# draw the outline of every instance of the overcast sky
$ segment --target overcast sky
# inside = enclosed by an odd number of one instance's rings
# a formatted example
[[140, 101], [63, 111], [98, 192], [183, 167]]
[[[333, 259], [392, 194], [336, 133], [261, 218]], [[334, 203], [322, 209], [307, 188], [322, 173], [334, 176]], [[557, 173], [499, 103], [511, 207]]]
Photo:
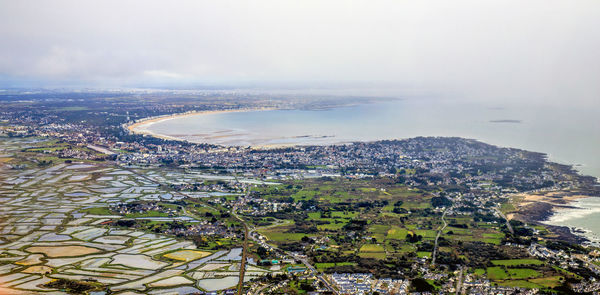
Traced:
[[0, 84], [9, 85], [17, 81], [35, 83], [116, 86], [147, 85], [308, 85], [328, 85], [417, 89], [473, 99], [500, 99], [579, 103], [596, 105], [600, 99], [600, 1], [596, 0], [438, 1], [348, 1], [222, 1], [55, 1], [0, 0]]

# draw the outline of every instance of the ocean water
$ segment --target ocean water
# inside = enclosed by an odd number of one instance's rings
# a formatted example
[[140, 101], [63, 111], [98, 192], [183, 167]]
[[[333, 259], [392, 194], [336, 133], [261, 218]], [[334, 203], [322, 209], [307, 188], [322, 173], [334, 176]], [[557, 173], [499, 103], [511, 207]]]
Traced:
[[[600, 177], [600, 110], [593, 108], [561, 107], [543, 106], [499, 107], [495, 105], [444, 103], [415, 100], [401, 100], [391, 102], [360, 105], [323, 110], [281, 110], [207, 114], [176, 118], [157, 122], [143, 127], [153, 133], [185, 139], [193, 142], [243, 146], [294, 144], [325, 144], [388, 139], [399, 139], [420, 136], [454, 136], [477, 139], [494, 145], [519, 148], [548, 154], [550, 160], [561, 163], [574, 165], [582, 174]], [[585, 198], [577, 201], [572, 205], [579, 208], [560, 210], [547, 223], [585, 229], [587, 237], [594, 241], [600, 241], [600, 198]]]
[[573, 227], [586, 231], [585, 236], [593, 242], [600, 245], [600, 198], [596, 197], [591, 197], [587, 198], [579, 199], [569, 204], [571, 206], [575, 208], [563, 209], [555, 213], [546, 223], [554, 225]]
[[157, 122], [144, 127], [149, 131], [158, 134], [180, 138], [195, 142], [245, 146], [293, 144], [325, 144], [386, 139], [399, 139], [420, 136], [455, 136], [477, 139], [490, 144], [547, 153], [552, 161], [574, 165], [583, 174], [600, 177], [600, 110], [592, 108], [560, 107], [545, 106], [501, 107], [494, 105], [446, 103], [416, 100], [401, 100], [397, 101], [360, 105], [323, 110], [281, 110], [207, 114], [176, 118]]

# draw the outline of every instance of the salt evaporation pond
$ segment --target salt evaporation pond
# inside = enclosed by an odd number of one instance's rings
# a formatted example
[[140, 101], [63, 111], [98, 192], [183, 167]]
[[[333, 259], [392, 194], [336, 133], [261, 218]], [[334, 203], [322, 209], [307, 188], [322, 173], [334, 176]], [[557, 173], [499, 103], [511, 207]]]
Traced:
[[233, 287], [237, 285], [238, 283], [239, 278], [235, 276], [228, 276], [223, 278], [215, 279], [203, 279], [198, 281], [198, 286], [203, 289], [207, 291], [216, 291], [225, 289]]
[[227, 255], [218, 259], [218, 260], [237, 261], [241, 260], [242, 250], [244, 249], [240, 248], [234, 248], [230, 250], [230, 251]]

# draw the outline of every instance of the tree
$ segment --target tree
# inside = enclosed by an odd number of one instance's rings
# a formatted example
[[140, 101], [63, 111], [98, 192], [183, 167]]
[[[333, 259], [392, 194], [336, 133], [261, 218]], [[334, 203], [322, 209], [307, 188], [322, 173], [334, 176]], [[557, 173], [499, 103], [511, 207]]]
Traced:
[[435, 289], [435, 287], [431, 285], [428, 281], [422, 278], [416, 278], [411, 281], [411, 287], [417, 292], [433, 292]]
[[257, 254], [262, 258], [266, 257], [268, 254], [268, 250], [265, 248], [261, 246], [257, 249]]

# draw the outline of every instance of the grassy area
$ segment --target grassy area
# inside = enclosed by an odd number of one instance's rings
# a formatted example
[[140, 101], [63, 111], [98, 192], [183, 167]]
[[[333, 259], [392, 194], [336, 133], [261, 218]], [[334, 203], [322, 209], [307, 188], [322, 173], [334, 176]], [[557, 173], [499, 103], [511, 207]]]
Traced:
[[512, 279], [519, 279], [536, 278], [540, 276], [541, 274], [537, 271], [532, 269], [522, 268], [510, 268], [512, 269], [508, 269], [508, 274], [509, 273]]
[[268, 239], [269, 239], [276, 242], [282, 242], [299, 241], [305, 236], [312, 236], [304, 233], [291, 233], [272, 231], [264, 231], [260, 233], [264, 234]]
[[530, 288], [540, 288], [541, 286], [537, 284], [528, 281], [522, 280], [510, 280], [506, 281], [498, 282], [498, 285], [511, 287]]
[[487, 273], [488, 278], [492, 279], [493, 280], [503, 280], [509, 278], [508, 274], [505, 271], [502, 267], [488, 267], [486, 271]]
[[362, 252], [358, 254], [359, 257], [364, 258], [372, 258], [382, 260], [386, 258], [386, 254], [382, 252]]
[[573, 277], [577, 279], [582, 279], [582, 277], [578, 275], [564, 269], [560, 267], [552, 265], [554, 266], [551, 267], [560, 273], [564, 274], [568, 276]]
[[[284, 215], [276, 217], [296, 220], [296, 223], [283, 226], [275, 226], [259, 230], [268, 238], [275, 242], [288, 242], [299, 241], [307, 234], [289, 233], [297, 227], [317, 229], [315, 237], [328, 236], [339, 248], [344, 255], [356, 255], [361, 258], [388, 259], [415, 259], [411, 257], [431, 257], [431, 251], [425, 251], [427, 244], [431, 245], [442, 225], [440, 213], [431, 211], [431, 198], [435, 192], [422, 189], [411, 189], [406, 186], [384, 181], [343, 180], [316, 180], [294, 181], [286, 185], [256, 188], [264, 199], [275, 198], [301, 200], [311, 200], [317, 203], [315, 212], [291, 212], [288, 217]], [[440, 255], [454, 256], [465, 261], [475, 258], [486, 264], [490, 263], [489, 258], [469, 253], [462, 255], [454, 250], [464, 245], [471, 245], [478, 242], [484, 242], [488, 252], [504, 252], [502, 247], [498, 247], [506, 237], [502, 230], [502, 223], [474, 220], [472, 216], [451, 214], [445, 217], [450, 225], [443, 231], [444, 244], [439, 246]], [[529, 284], [542, 287], [556, 283], [554, 279], [542, 284], [543, 276], [553, 277], [561, 274], [542, 267], [543, 271], [533, 266], [546, 264], [541, 260], [531, 259], [516, 252], [508, 252], [506, 257], [520, 259], [495, 260], [488, 268], [484, 267], [472, 270], [476, 276], [485, 276], [497, 283], [524, 285]], [[341, 265], [333, 263], [317, 264], [318, 269], [332, 268]], [[333, 254], [326, 251], [316, 251], [313, 255], [318, 257]], [[420, 235], [422, 239], [407, 241], [408, 234]], [[356, 235], [347, 237], [343, 234], [346, 230], [353, 231]], [[310, 247], [310, 243], [301, 242], [301, 247]], [[357, 268], [361, 266], [360, 261], [347, 260], [357, 264]], [[272, 222], [272, 220], [263, 220], [262, 222]]]
[[353, 266], [357, 264], [353, 262], [338, 262], [336, 263], [315, 263], [315, 267], [320, 270], [322, 270], [333, 267], [338, 266]]
[[334, 218], [347, 218], [349, 219], [357, 217], [359, 213], [355, 211], [334, 211], [332, 212], [331, 213], [331, 217]]
[[504, 238], [505, 235], [502, 233], [484, 233], [483, 236], [485, 238], [489, 238], [500, 239]]
[[309, 218], [309, 220], [316, 220], [321, 218], [321, 212], [310, 212], [307, 214]]
[[125, 215], [125, 217], [130, 218], [150, 217], [167, 217], [170, 215], [167, 213], [156, 211], [145, 211], [147, 212], [139, 213], [130, 213]]
[[86, 213], [92, 215], [113, 215], [114, 213], [110, 211], [108, 207], [95, 207], [91, 208], [88, 208], [80, 211], [83, 213]]
[[391, 226], [385, 225], [373, 225], [369, 227], [369, 231], [371, 232], [373, 237], [374, 237], [379, 241], [383, 241], [386, 237], [387, 234], [390, 227]]
[[382, 245], [376, 244], [366, 244], [362, 246], [359, 251], [362, 252], [384, 252], [385, 250]]
[[343, 228], [346, 223], [342, 222], [343, 223], [332, 223], [320, 225], [317, 226], [318, 229], [321, 230], [337, 231]]
[[509, 260], [493, 260], [491, 261], [494, 265], [507, 266], [532, 265], [541, 265], [545, 262], [535, 259], [511, 259]]
[[400, 207], [407, 209], [407, 210], [414, 209], [422, 209], [431, 208], [431, 204], [429, 201], [425, 202], [414, 202], [410, 201], [412, 202], [406, 202]]
[[392, 226], [387, 232], [387, 238], [389, 239], [393, 239], [402, 240], [406, 239], [406, 236], [408, 232], [406, 229], [395, 226]]
[[496, 245], [500, 245], [502, 242], [502, 240], [497, 238], [484, 238], [480, 239], [475, 239], [483, 242]]
[[378, 244], [364, 244], [360, 249], [358, 255], [359, 256], [363, 258], [385, 259], [386, 255], [385, 250], [383, 246]]
[[430, 258], [431, 256], [431, 252], [428, 252], [421, 251], [417, 252], [417, 257], [422, 258]]
[[436, 237], [437, 233], [437, 231], [433, 230], [414, 230], [414, 232], [415, 234], [423, 236], [424, 239], [430, 238], [428, 239], [433, 239]]
[[512, 203], [508, 202], [501, 204], [500, 211], [504, 213], [511, 212], [515, 210], [516, 209]]
[[549, 277], [530, 279], [529, 281], [536, 284], [549, 288], [552, 288], [560, 285], [563, 278], [564, 277], [558, 276], [551, 276], [553, 277]]

